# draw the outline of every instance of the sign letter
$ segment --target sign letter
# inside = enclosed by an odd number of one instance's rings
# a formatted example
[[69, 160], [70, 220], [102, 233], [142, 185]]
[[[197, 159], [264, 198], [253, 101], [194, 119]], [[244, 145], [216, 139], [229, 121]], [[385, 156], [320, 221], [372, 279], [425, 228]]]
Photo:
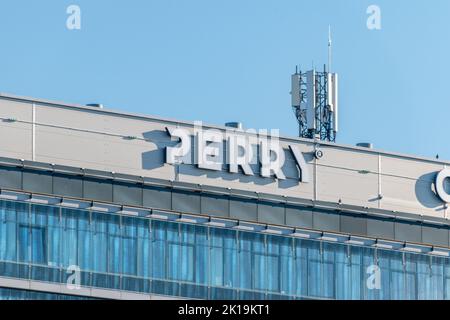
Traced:
[[[240, 165], [245, 175], [252, 175], [254, 174], [249, 164], [252, 159], [253, 155], [253, 150], [248, 140], [245, 136], [239, 135], [230, 135], [228, 138], [228, 146], [227, 153], [228, 157], [229, 171], [232, 173], [238, 173], [238, 168]], [[239, 154], [239, 150], [243, 150], [241, 154]]]
[[298, 146], [290, 145], [289, 146], [289, 147], [294, 156], [297, 165], [300, 171], [300, 182], [309, 183], [310, 181], [310, 177], [308, 168], [302, 152], [296, 147]]
[[181, 145], [174, 147], [166, 147], [166, 162], [170, 164], [179, 164], [184, 162], [180, 159], [188, 154], [191, 148], [191, 142], [189, 133], [185, 130], [180, 128], [173, 129], [167, 127], [166, 129], [171, 137], [175, 137], [180, 139]]
[[446, 191], [444, 187], [445, 185], [445, 180], [450, 177], [450, 169], [446, 168], [438, 173], [436, 177], [435, 183], [436, 191], [441, 200], [447, 203], [450, 203], [450, 194]]
[[223, 138], [221, 132], [217, 130], [210, 130], [205, 131], [199, 130], [196, 135], [197, 139], [197, 155], [198, 167], [200, 168], [218, 171], [222, 170], [222, 160]]
[[260, 143], [260, 150], [261, 172], [261, 176], [266, 177], [271, 177], [272, 172], [278, 179], [284, 179], [286, 178], [284, 174], [281, 169], [285, 161], [285, 156], [283, 148], [280, 145], [278, 140], [273, 141], [268, 139], [262, 139]]

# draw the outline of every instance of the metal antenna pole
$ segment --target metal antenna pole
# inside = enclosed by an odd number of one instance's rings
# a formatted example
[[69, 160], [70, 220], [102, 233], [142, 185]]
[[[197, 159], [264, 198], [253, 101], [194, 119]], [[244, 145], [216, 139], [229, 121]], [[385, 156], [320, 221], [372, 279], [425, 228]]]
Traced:
[[332, 59], [332, 46], [331, 31], [331, 27], [329, 24], [328, 37], [328, 72], [331, 73]]

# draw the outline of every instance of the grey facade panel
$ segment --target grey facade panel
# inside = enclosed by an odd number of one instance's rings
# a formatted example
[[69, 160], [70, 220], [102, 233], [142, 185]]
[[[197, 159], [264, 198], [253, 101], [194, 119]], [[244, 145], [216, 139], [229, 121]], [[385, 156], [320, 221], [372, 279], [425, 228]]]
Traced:
[[83, 180], [79, 178], [74, 176], [62, 175], [53, 175], [53, 190], [55, 194], [64, 196], [75, 197], [83, 197]]
[[37, 171], [23, 171], [23, 189], [27, 191], [33, 192], [46, 193], [51, 194], [53, 191], [53, 185], [52, 176], [50, 173]]
[[95, 200], [113, 202], [113, 192], [112, 183], [105, 181], [93, 179], [85, 179], [84, 181], [83, 188], [84, 198], [89, 199]]
[[240, 220], [257, 221], [257, 205], [256, 201], [247, 199], [231, 199], [230, 202], [230, 217], [235, 218]]
[[371, 218], [367, 220], [367, 235], [373, 237], [385, 239], [394, 239], [394, 221], [390, 219], [376, 218]]
[[172, 208], [171, 199], [172, 195], [170, 190], [166, 188], [154, 187], [147, 187], [147, 186], [143, 188], [143, 206], [152, 208], [163, 209], [171, 210]]
[[217, 216], [224, 217], [229, 217], [229, 198], [225, 196], [209, 195], [201, 195], [201, 213], [207, 215]]
[[344, 233], [347, 233], [359, 235], [366, 235], [367, 233], [367, 220], [366, 216], [348, 215], [341, 215], [340, 222], [340, 231]]
[[11, 168], [7, 167], [4, 167], [0, 168], [0, 187], [17, 189], [21, 189], [22, 187], [22, 173], [20, 169]]
[[418, 243], [422, 242], [422, 232], [421, 225], [417, 223], [413, 222], [395, 222], [395, 238], [396, 240], [407, 241]]
[[303, 208], [287, 206], [286, 209], [286, 225], [295, 227], [312, 228], [313, 226], [312, 209]]
[[284, 205], [280, 204], [264, 202], [260, 202], [258, 205], [258, 221], [270, 224], [283, 225], [285, 224], [285, 209]]
[[320, 230], [329, 231], [339, 231], [340, 229], [340, 216], [337, 214], [329, 212], [323, 211], [314, 210], [313, 213], [313, 228]]
[[172, 210], [176, 211], [192, 213], [200, 213], [200, 194], [196, 193], [180, 191], [172, 191]]
[[440, 246], [449, 246], [449, 229], [447, 228], [435, 226], [422, 225], [422, 241], [427, 244], [435, 245]]
[[123, 183], [115, 183], [113, 187], [113, 202], [126, 205], [131, 205], [142, 206], [142, 188], [141, 186]]

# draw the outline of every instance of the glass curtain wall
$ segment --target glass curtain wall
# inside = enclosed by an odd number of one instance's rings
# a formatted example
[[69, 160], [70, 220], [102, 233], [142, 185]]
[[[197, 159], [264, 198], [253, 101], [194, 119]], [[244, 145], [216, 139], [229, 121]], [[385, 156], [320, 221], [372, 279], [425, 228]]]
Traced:
[[0, 277], [10, 277], [58, 283], [70, 283], [76, 270], [80, 270], [79, 277], [81, 286], [205, 299], [450, 299], [450, 258], [320, 241], [208, 226], [102, 213], [98, 212], [4, 200], [0, 202]]

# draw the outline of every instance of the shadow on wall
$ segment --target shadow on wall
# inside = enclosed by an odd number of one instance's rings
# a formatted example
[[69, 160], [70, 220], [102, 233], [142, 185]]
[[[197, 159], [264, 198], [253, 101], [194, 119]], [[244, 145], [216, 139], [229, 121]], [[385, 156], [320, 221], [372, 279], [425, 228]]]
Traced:
[[172, 141], [165, 130], [155, 130], [147, 132], [143, 133], [144, 138], [154, 144], [156, 148], [150, 151], [142, 153], [142, 168], [146, 170], [150, 170], [158, 168], [163, 166], [165, 162], [165, 148], [169, 146], [170, 147], [174, 147], [179, 143], [176, 141]]
[[[437, 173], [438, 172], [428, 173], [421, 176], [419, 178], [416, 182], [415, 187], [415, 191], [416, 197], [422, 206], [426, 207], [431, 209], [436, 208], [436, 212], [437, 211], [443, 210], [443, 203], [440, 199], [436, 192], [434, 183]], [[447, 187], [446, 190], [450, 190]]]

